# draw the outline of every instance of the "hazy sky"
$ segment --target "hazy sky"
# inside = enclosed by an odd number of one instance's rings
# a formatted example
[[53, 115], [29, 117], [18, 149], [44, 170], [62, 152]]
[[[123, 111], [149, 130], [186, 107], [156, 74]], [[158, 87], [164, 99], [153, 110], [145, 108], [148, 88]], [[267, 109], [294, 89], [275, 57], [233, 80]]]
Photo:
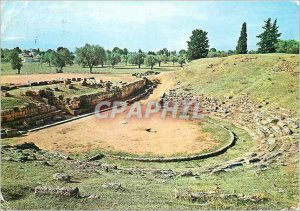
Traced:
[[1, 42], [1, 48], [12, 48], [18, 46], [22, 48], [37, 48], [46, 49], [60, 46], [67, 47], [73, 50], [87, 43], [98, 44], [109, 50], [116, 46], [135, 51], [140, 48], [145, 51], [152, 50], [156, 51], [164, 47], [173, 50], [179, 50], [186, 47], [186, 42], [191, 35], [192, 30], [198, 28], [208, 31], [210, 46], [222, 50], [234, 49], [239, 35], [242, 23], [247, 21], [248, 35], [248, 49], [256, 49], [257, 36], [262, 30], [263, 21], [270, 17], [273, 19], [277, 18], [282, 35], [281, 39], [294, 39], [299, 40], [299, 21], [298, 6], [296, 1], [284, 2], [207, 2], [200, 1], [186, 2], [162, 2], [146, 1], [142, 2], [74, 1], [58, 1], [46, 2], [38, 1], [26, 2], [2, 1], [1, 6], [2, 13]]

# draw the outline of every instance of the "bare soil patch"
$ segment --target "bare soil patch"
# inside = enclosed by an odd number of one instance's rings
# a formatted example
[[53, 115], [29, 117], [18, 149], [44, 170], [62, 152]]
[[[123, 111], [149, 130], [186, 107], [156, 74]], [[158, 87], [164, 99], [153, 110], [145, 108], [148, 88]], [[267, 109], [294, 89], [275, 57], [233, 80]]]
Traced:
[[149, 155], [166, 156], [181, 154], [195, 154], [216, 147], [219, 143], [213, 139], [212, 134], [201, 131], [201, 127], [197, 122], [171, 118], [161, 119], [159, 115], [150, 116], [150, 119], [141, 119], [135, 118], [125, 119], [125, 113], [117, 115], [115, 119], [97, 119], [94, 115], [71, 122], [46, 129], [30, 133], [27, 137], [21, 138], [21, 142], [33, 142], [43, 149], [59, 151], [70, 153], [88, 152], [97, 149], [101, 149], [108, 151], [122, 152], [140, 155], [151, 154]]
[[[211, 133], [204, 132], [199, 123], [195, 121], [169, 118], [161, 119], [160, 114], [152, 115], [149, 119], [126, 118], [127, 113], [117, 114], [116, 118], [110, 119], [98, 119], [94, 116], [91, 116], [42, 130], [30, 133], [25, 137], [21, 138], [20, 142], [33, 142], [43, 149], [59, 151], [70, 153], [75, 153], [88, 152], [97, 149], [102, 149], [106, 151], [120, 152], [141, 155], [167, 156], [183, 154], [187, 155], [199, 153], [217, 147], [220, 143], [214, 139]], [[164, 73], [155, 77], [160, 79], [161, 83], [147, 99], [142, 100], [143, 105], [150, 100], [156, 100], [166, 91], [172, 87], [174, 82], [174, 74], [168, 73]], [[70, 74], [70, 77], [83, 77], [82, 74]]]
[[66, 73], [58, 74], [60, 73], [56, 74], [39, 74], [19, 75], [7, 75], [1, 76], [1, 83], [4, 84], [10, 83], [19, 84], [26, 84], [29, 82], [38, 82], [47, 80], [47, 81], [56, 79], [61, 78], [67, 79], [68, 78], [82, 78], [95, 77], [95, 79], [99, 80], [103, 80], [118, 81], [123, 80], [127, 82], [135, 81], [137, 79], [136, 78], [129, 75], [121, 74], [108, 75], [100, 74], [84, 74]]

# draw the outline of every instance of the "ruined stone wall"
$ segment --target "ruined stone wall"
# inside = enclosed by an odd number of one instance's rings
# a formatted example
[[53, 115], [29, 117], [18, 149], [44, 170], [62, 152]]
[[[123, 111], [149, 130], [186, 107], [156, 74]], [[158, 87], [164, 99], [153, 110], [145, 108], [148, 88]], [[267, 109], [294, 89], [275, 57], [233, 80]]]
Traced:
[[84, 107], [89, 107], [97, 105], [99, 102], [104, 101], [110, 101], [123, 99], [131, 95], [135, 92], [143, 88], [146, 84], [146, 80], [142, 79], [137, 81], [123, 85], [122, 87], [105, 92], [94, 94], [87, 95], [83, 95], [79, 97], [75, 97], [68, 102], [69, 107], [72, 109], [78, 109]]
[[112, 89], [106, 92], [96, 93], [97, 94], [84, 95], [70, 99], [70, 98], [66, 99], [62, 96], [56, 97], [52, 91], [46, 90], [41, 90], [35, 94], [47, 99], [49, 105], [43, 104], [38, 105], [38, 106], [34, 104], [31, 106], [16, 107], [13, 109], [5, 110], [1, 111], [1, 122], [3, 123], [12, 122], [17, 120], [21, 120], [25, 118], [31, 118], [35, 116], [39, 116], [42, 114], [50, 114], [55, 111], [60, 110], [72, 115], [76, 115], [75, 110], [84, 108], [88, 109], [94, 106], [100, 102], [105, 100], [110, 101], [123, 99], [131, 95], [135, 92], [143, 88], [146, 84], [146, 79], [141, 79], [131, 83], [125, 84], [120, 87]]
[[33, 126], [37, 126], [42, 125], [48, 122], [57, 121], [59, 121], [63, 119], [63, 112], [55, 107], [53, 106], [48, 105], [44, 104], [39, 104], [41, 105], [36, 105], [21, 107], [17, 107], [13, 109], [7, 110], [1, 112], [1, 120], [2, 128], [12, 128], [20, 130], [23, 130]]
[[121, 90], [121, 98], [125, 98], [127, 97], [138, 90], [142, 88], [146, 85], [146, 81], [145, 79], [141, 79], [143, 80], [139, 80], [125, 85], [124, 84]]
[[30, 116], [34, 116], [39, 114], [51, 112], [57, 110], [55, 107], [49, 105], [43, 104], [41, 104], [38, 106], [31, 107], [27, 106], [21, 107], [17, 107], [13, 109], [5, 110], [1, 112], [1, 122], [13, 121], [14, 120], [21, 118], [29, 117]]

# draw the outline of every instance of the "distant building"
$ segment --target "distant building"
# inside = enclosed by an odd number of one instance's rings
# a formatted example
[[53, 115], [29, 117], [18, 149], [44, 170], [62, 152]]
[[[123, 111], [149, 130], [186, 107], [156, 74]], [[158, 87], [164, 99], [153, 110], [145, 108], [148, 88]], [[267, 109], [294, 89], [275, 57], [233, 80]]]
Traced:
[[41, 56], [39, 55], [37, 55], [33, 57], [33, 62], [40, 62], [41, 58]]
[[34, 58], [33, 60], [33, 56], [30, 52], [29, 54], [25, 53], [21, 53], [20, 55], [19, 53], [19, 57], [22, 59], [22, 62], [33, 62]]

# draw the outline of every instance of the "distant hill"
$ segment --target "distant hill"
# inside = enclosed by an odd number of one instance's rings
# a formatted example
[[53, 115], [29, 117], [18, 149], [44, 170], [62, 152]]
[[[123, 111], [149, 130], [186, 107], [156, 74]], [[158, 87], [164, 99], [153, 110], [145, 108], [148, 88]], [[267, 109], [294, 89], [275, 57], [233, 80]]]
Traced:
[[236, 55], [220, 58], [208, 58], [196, 60], [190, 63], [181, 71], [177, 74], [177, 80], [184, 90], [189, 90], [195, 94], [206, 94], [217, 97], [232, 97], [247, 93], [252, 101], [259, 103], [269, 102], [267, 106], [274, 108], [281, 107], [291, 110], [295, 115], [298, 111], [299, 89], [299, 55], [287, 54], [252, 54], [250, 55]]

